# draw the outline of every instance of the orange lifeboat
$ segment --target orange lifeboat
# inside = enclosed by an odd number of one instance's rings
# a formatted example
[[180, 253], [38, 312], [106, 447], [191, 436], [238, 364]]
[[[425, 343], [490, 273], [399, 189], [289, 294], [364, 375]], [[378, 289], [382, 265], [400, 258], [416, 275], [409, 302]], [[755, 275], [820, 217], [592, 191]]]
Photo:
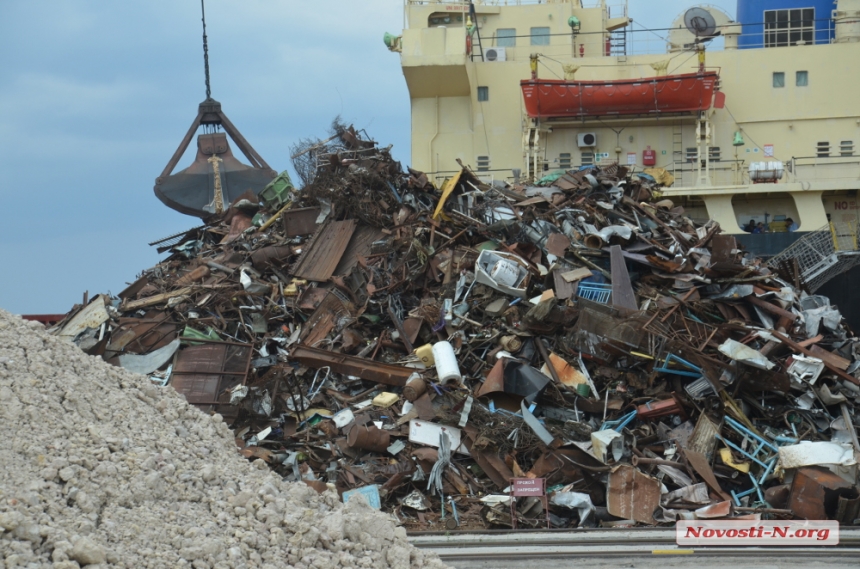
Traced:
[[544, 118], [647, 115], [690, 113], [707, 110], [714, 104], [718, 72], [705, 72], [636, 79], [629, 79], [610, 81], [579, 81], [538, 79], [522, 80], [521, 85], [527, 114], [532, 118]]

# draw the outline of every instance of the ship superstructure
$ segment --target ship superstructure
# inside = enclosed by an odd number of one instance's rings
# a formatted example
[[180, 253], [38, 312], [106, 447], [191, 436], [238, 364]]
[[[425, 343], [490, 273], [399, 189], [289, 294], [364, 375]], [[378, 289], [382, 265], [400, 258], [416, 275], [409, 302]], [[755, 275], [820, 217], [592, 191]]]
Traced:
[[857, 72], [860, 43], [860, 0], [738, 0], [739, 22], [712, 6], [697, 7], [712, 18], [714, 30], [704, 30], [693, 9], [671, 20], [663, 30], [641, 30], [628, 18], [627, 5], [585, 4], [577, 0], [454, 2], [406, 0], [403, 36], [386, 38], [390, 49], [399, 51], [412, 106], [412, 166], [442, 179], [457, 168], [457, 158], [487, 178], [532, 181], [554, 171], [612, 162], [675, 178], [664, 194], [693, 217], [716, 219], [727, 233], [743, 234], [750, 220], [767, 224], [772, 232], [789, 232], [792, 220], [800, 232], [819, 230], [831, 221], [856, 223], [860, 180], [860, 76]]

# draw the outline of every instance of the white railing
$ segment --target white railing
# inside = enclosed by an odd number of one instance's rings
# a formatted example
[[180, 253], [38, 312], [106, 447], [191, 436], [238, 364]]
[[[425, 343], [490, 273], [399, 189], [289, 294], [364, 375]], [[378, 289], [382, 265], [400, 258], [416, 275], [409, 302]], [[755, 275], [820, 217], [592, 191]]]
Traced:
[[[724, 161], [713, 161], [709, 163], [710, 180], [712, 185], [721, 186], [740, 185], [749, 183], [749, 177], [743, 162], [739, 160], [736, 164], [732, 159]], [[698, 178], [695, 163], [685, 161], [681, 162], [675, 162], [666, 168], [676, 178], [673, 187], [694, 187]]]
[[793, 157], [787, 166], [790, 176], [799, 180], [860, 180], [860, 156], [846, 156]]
[[[850, 157], [821, 157], [793, 158], [786, 165], [786, 174], [781, 182], [796, 182], [822, 180], [860, 180], [860, 156]], [[750, 184], [749, 173], [749, 161], [728, 159], [709, 162], [709, 168], [711, 184], [717, 186], [743, 185]], [[694, 187], [697, 177], [695, 163], [687, 161], [676, 161], [665, 167], [675, 178], [674, 187]]]

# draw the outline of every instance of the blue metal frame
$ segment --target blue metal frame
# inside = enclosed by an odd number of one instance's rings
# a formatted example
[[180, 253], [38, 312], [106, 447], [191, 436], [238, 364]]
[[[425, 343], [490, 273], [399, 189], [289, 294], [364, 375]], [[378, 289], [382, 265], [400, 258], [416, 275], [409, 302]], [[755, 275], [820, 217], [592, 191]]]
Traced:
[[637, 414], [637, 410], [634, 410], [629, 413], [616, 420], [612, 420], [604, 422], [600, 430], [612, 429], [620, 433], [624, 427], [628, 425], [635, 417]]
[[775, 467], [778, 459], [778, 447], [765, 439], [754, 433], [742, 424], [726, 415], [725, 421], [728, 426], [747, 440], [751, 440], [759, 445], [750, 453], [718, 433], [716, 437], [730, 448], [736, 451], [763, 468], [761, 475], [757, 478], [751, 471], [749, 475], [754, 488], [738, 493], [732, 491], [731, 493], [737, 506], [741, 505], [740, 498], [756, 493], [760, 502], [766, 503], [761, 487], [770, 475]]
[[603, 304], [607, 304], [611, 298], [612, 285], [604, 283], [590, 283], [580, 282], [577, 289], [577, 297]]
[[[668, 354], [664, 359], [663, 367], [658, 367], [656, 363], [655, 364], [654, 371], [679, 375], [696, 378], [702, 377], [703, 373], [702, 369], [687, 361], [673, 354]], [[686, 371], [668, 367], [673, 363], [680, 364], [692, 371]]]

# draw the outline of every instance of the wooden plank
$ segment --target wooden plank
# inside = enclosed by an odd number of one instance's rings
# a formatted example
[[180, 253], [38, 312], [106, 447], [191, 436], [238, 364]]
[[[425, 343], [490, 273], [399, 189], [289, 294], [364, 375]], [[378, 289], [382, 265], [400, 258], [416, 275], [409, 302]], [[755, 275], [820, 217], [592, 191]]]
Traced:
[[321, 230], [317, 232], [307, 245], [304, 253], [297, 263], [293, 271], [294, 277], [321, 282], [325, 282], [332, 276], [355, 230], [356, 224], [355, 220], [347, 220], [325, 224]]

